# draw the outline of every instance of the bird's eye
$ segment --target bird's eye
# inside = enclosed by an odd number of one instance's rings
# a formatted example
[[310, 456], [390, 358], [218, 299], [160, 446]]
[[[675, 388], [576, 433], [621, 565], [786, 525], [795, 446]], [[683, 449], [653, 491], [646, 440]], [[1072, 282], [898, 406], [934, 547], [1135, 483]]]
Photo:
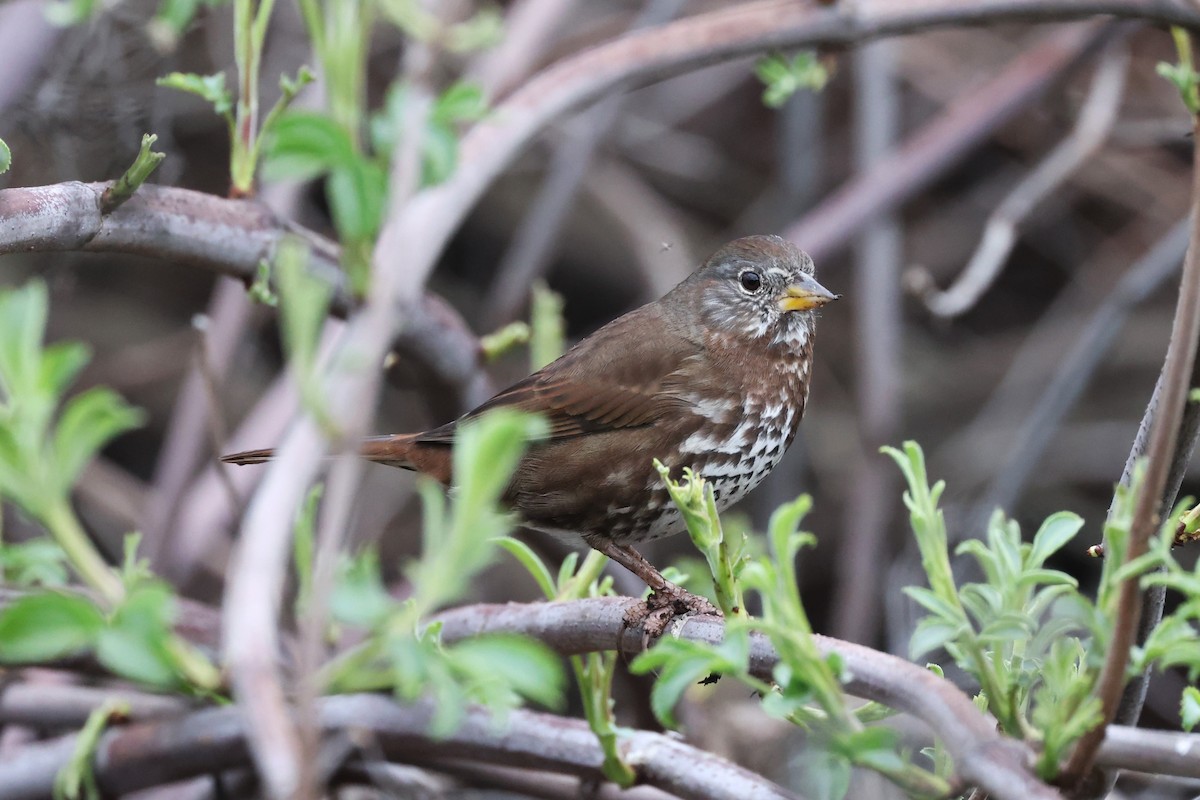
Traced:
[[758, 292], [762, 286], [762, 279], [758, 272], [751, 270], [747, 270], [740, 273], [739, 280], [741, 287], [746, 291], [752, 293]]

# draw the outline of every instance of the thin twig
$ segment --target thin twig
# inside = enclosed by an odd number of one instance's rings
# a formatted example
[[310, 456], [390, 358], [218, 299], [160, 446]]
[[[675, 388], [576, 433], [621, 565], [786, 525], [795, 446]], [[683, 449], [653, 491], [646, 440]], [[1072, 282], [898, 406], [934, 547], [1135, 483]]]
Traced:
[[509, 5], [504, 25], [504, 39], [498, 46], [484, 53], [468, 68], [468, 72], [476, 79], [489, 97], [496, 98], [506, 94], [533, 70], [537, 59], [544, 54], [556, 30], [564, 19], [568, 19], [580, 0], [517, 0]]
[[[204, 441], [205, 421], [209, 414], [219, 414], [221, 408], [212, 406], [204, 389], [200, 362], [192, 362], [178, 392], [160, 449], [152, 483], [151, 499], [142, 514], [141, 526], [146, 538], [143, 544], [143, 555], [157, 566], [161, 553], [168, 549], [182, 494], [202, 457]], [[243, 286], [232, 280], [218, 279], [207, 309], [208, 367], [214, 376], [224, 376], [241, 339], [252, 308]]]
[[[900, 277], [903, 255], [902, 229], [896, 216], [884, 216], [864, 228], [854, 256], [854, 312], [859, 441], [844, 522], [845, 533], [839, 546], [833, 631], [838, 637], [868, 644], [878, 631], [881, 570], [887, 562], [887, 535], [897, 496], [898, 474], [878, 455], [880, 446], [896, 440], [903, 402], [901, 370], [903, 335]], [[894, 79], [895, 53], [892, 43], [884, 41], [868, 44], [854, 53], [856, 153], [858, 172], [867, 172], [889, 152], [899, 131], [899, 90]]]
[[239, 708], [248, 715], [247, 736], [260, 775], [271, 798], [291, 798], [301, 787], [301, 741], [290, 713], [280, 670], [279, 619], [288, 560], [280, 555], [289, 552], [293, 518], [318, 471], [319, 459], [326, 449], [326, 439], [313, 418], [303, 417], [291, 430], [278, 451], [278, 461], [270, 468], [249, 505], [241, 529], [243, 533], [232, 564], [223, 603], [223, 653]]
[[[1180, 290], [1162, 377], [1162, 396], [1150, 430], [1146, 473], [1136, 503], [1126, 557], [1127, 563], [1146, 553], [1150, 537], [1158, 527], [1160, 506], [1176, 448], [1176, 438], [1182, 420], [1200, 333], [1200, 215], [1197, 211], [1200, 199], [1200, 127], [1200, 118], [1193, 120], [1193, 193], [1192, 234], [1180, 281]], [[1121, 584], [1111, 640], [1095, 692], [1102, 704], [1104, 723], [1112, 722], [1125, 687], [1130, 651], [1136, 637], [1143, 602], [1137, 579], [1134, 575]], [[1104, 734], [1104, 724], [1082, 737], [1074, 748], [1062, 772], [1063, 785], [1076, 786], [1088, 774]]]
[[969, 88], [944, 107], [937, 117], [910, 136], [869, 171], [858, 173], [787, 230], [786, 237], [801, 244], [819, 262], [849, 245], [859, 228], [874, 217], [897, 207], [960, 163], [995, 131], [1036, 100], [1083, 59], [1112, 29], [1098, 23], [1055, 30], [1021, 53], [983, 85]]
[[1036, 168], [1013, 189], [987, 220], [981, 240], [965, 269], [946, 290], [938, 290], [928, 272], [922, 269], [914, 270], [907, 280], [919, 294], [930, 312], [944, 319], [957, 317], [972, 308], [996, 279], [1016, 243], [1020, 226], [1045, 198], [1082, 166], [1106, 140], [1116, 118], [1123, 94], [1130, 55], [1124, 40], [1136, 25], [1127, 23], [1117, 38], [1110, 42], [1100, 63], [1074, 129]]
[[[564, 136], [556, 145], [546, 174], [529, 209], [514, 235], [497, 268], [490, 287], [485, 294], [489, 299], [484, 328], [491, 329], [511, 321], [523, 308], [533, 281], [543, 276], [553, 257], [565, 222], [572, 209], [597, 148], [608, 135], [623, 109], [624, 96], [614, 95], [596, 104], [564, 131]], [[661, 24], [677, 14], [683, 0], [648, 0], [630, 28], [635, 30]]]

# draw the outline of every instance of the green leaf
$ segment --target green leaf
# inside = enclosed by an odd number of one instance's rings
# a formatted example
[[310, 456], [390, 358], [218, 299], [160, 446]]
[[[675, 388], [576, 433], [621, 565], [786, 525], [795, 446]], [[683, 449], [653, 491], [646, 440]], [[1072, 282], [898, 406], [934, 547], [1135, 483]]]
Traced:
[[11, 151], [9, 147], [4, 141], [3, 139], [0, 139], [0, 175], [6, 172], [11, 168], [12, 158]]
[[395, 611], [397, 604], [386, 590], [382, 580], [378, 557], [374, 551], [368, 550], [356, 557], [343, 562], [330, 598], [330, 609], [334, 618], [345, 623], [370, 629], [379, 626]]
[[449, 87], [434, 103], [430, 115], [434, 121], [445, 123], [454, 123], [481, 119], [487, 112], [486, 97], [481, 86], [472, 82], [459, 81]]
[[326, 188], [335, 225], [342, 239], [361, 240], [373, 238], [380, 228], [387, 192], [387, 174], [383, 167], [376, 163], [360, 157], [356, 157], [347, 163], [334, 167], [329, 176]]
[[847, 736], [841, 737], [836, 743], [838, 752], [846, 756], [852, 763], [885, 773], [902, 771], [906, 767], [906, 763], [897, 750], [899, 743], [899, 734], [890, 728], [876, 726], [867, 728]]
[[300, 180], [309, 180], [332, 170], [350, 168], [362, 158], [346, 130], [328, 116], [320, 113], [294, 110], [290, 110], [281, 114], [274, 120], [265, 145], [266, 160], [263, 174], [270, 179], [289, 178]]
[[989, 620], [1004, 610], [1004, 598], [999, 589], [990, 584], [967, 584], [962, 588], [959, 594], [960, 601], [978, 624]]
[[1186, 731], [1191, 732], [1200, 722], [1200, 690], [1193, 686], [1189, 686], [1184, 688], [1181, 698], [1180, 711], [1182, 726]]
[[96, 657], [103, 665], [117, 675], [152, 686], [166, 688], [177, 686], [180, 681], [172, 661], [166, 650], [164, 641], [138, 628], [109, 628], [101, 631], [96, 644]]
[[435, 186], [442, 183], [452, 175], [457, 165], [459, 144], [457, 132], [447, 123], [430, 122], [422, 144], [422, 182], [424, 186]]
[[45, 328], [48, 305], [47, 292], [44, 284], [38, 281], [31, 281], [23, 287], [0, 293], [0, 388], [11, 403], [15, 397], [27, 399], [37, 394], [40, 378], [40, 348]]
[[510, 553], [532, 576], [547, 599], [554, 599], [557, 593], [554, 579], [545, 563], [526, 543], [511, 537], [500, 537], [492, 540], [498, 545]]
[[530, 371], [537, 371], [561, 356], [565, 350], [566, 332], [563, 314], [564, 302], [562, 296], [549, 288], [542, 279], [534, 282], [531, 294], [530, 323], [531, 330], [530, 353]]
[[1011, 641], [1023, 641], [1031, 637], [1036, 629], [1036, 622], [1023, 615], [1012, 612], [1005, 612], [986, 622], [977, 637], [981, 642], [1000, 643]]
[[0, 613], [0, 663], [32, 663], [49, 661], [84, 649], [92, 644], [104, 624], [103, 616], [90, 601], [75, 595], [48, 592], [25, 596], [14, 601]]
[[140, 411], [127, 405], [121, 397], [111, 390], [103, 387], [95, 387], [74, 397], [66, 404], [54, 437], [54, 448], [60, 491], [65, 493], [74, 483], [82, 469], [109, 440], [142, 424], [144, 418]]
[[666, 728], [678, 728], [678, 723], [674, 716], [674, 709], [688, 688], [695, 685], [712, 672], [710, 660], [703, 658], [680, 658], [666, 664], [658, 676], [651, 691], [651, 709], [655, 716]]
[[965, 621], [961, 609], [940, 597], [930, 590], [920, 587], [906, 586], [901, 591], [938, 618], [957, 625]]
[[55, 25], [66, 27], [84, 22], [91, 18], [95, 12], [98, 0], [54, 0], [45, 6], [44, 12], [48, 21]]
[[61, 342], [44, 346], [40, 355], [40, 368], [38, 372], [38, 387], [46, 396], [56, 397], [67, 388], [90, 358], [90, 352], [87, 346], [78, 342]]
[[142, 683], [165, 688], [178, 686], [182, 681], [170, 651], [170, 643], [173, 632], [172, 625], [175, 615], [175, 600], [171, 589], [162, 582], [151, 580], [137, 585], [128, 594], [125, 600], [117, 609], [107, 627], [101, 631], [96, 644], [96, 654], [99, 661], [115, 673]]
[[768, 107], [779, 108], [795, 93], [804, 89], [819, 91], [823, 89], [829, 78], [828, 71], [812, 51], [802, 51], [789, 60], [779, 55], [765, 57], [756, 64], [755, 71], [760, 80], [766, 84], [762, 100]]
[[229, 118], [233, 110], [233, 98], [231, 92], [225, 87], [225, 75], [221, 73], [205, 76], [192, 73], [174, 72], [157, 79], [157, 85], [174, 89], [199, 96], [212, 104], [216, 113]]
[[182, 35], [195, 17], [201, 4], [201, 0], [162, 0], [154, 16], [154, 20], [161, 25], [175, 37]]
[[955, 640], [967, 627], [962, 624], [953, 624], [934, 617], [927, 617], [920, 620], [917, 624], [909, 645], [910, 657], [914, 659], [941, 648], [948, 642]]
[[564, 699], [565, 677], [560, 657], [541, 642], [516, 635], [501, 634], [477, 637], [463, 641], [446, 650], [456, 669], [479, 680], [496, 682], [514, 691], [519, 695], [552, 708], [560, 708]]
[[315, 537], [317, 510], [324, 488], [323, 484], [318, 483], [310, 489], [304, 503], [298, 511], [293, 527], [293, 561], [297, 577], [296, 616], [302, 615], [311, 597], [314, 567]]
[[504, 35], [504, 18], [499, 9], [493, 6], [485, 6], [469, 19], [450, 27], [445, 38], [447, 49], [455, 53], [466, 53], [492, 46], [500, 42]]
[[1047, 517], [1033, 538], [1032, 547], [1024, 559], [1025, 569], [1041, 567], [1050, 556], [1057, 552], [1074, 538], [1083, 525], [1083, 518], [1071, 512], [1059, 512]]
[[804, 796], [816, 800], [841, 800], [846, 797], [849, 787], [851, 775], [851, 764], [847, 759], [820, 746], [815, 746], [804, 749], [797, 757], [795, 767], [801, 778], [801, 787]]
[[59, 544], [46, 536], [19, 543], [0, 545], [0, 580], [19, 587], [42, 586], [58, 586], [67, 583], [66, 555]]
[[307, 244], [288, 236], [282, 242], [276, 258], [276, 274], [280, 304], [281, 330], [284, 346], [291, 364], [304, 381], [315, 365], [317, 344], [320, 331], [327, 314], [332, 295], [332, 287], [310, 274], [307, 268], [308, 258]]

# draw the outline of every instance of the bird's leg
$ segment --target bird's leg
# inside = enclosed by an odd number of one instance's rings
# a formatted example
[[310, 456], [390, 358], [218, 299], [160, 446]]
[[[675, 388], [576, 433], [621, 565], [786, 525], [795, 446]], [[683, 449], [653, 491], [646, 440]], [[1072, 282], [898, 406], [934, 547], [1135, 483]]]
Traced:
[[644, 613], [636, 612], [625, 621], [631, 625], [644, 621], [644, 630], [649, 637], [656, 637], [661, 634], [672, 617], [691, 613], [721, 616], [721, 611], [705, 598], [690, 592], [666, 579], [655, 567], [631, 546], [617, 544], [608, 539], [594, 542], [592, 546], [632, 572], [651, 589], [651, 594], [647, 600]]

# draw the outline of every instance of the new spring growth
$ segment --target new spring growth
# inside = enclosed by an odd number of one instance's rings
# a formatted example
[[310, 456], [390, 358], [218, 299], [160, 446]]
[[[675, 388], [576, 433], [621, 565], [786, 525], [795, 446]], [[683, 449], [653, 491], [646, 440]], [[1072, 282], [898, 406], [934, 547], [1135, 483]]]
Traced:
[[681, 512], [690, 537], [697, 549], [704, 555], [713, 578], [717, 604], [727, 617], [745, 617], [743, 594], [737, 578], [746, 559], [744, 534], [735, 544], [725, 536], [717, 510], [712, 486], [688, 467], [684, 469], [682, 480], [678, 482], [671, 480], [669, 468], [655, 458], [654, 465], [663, 480], [672, 500]]

